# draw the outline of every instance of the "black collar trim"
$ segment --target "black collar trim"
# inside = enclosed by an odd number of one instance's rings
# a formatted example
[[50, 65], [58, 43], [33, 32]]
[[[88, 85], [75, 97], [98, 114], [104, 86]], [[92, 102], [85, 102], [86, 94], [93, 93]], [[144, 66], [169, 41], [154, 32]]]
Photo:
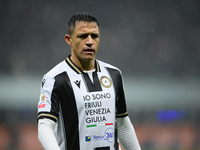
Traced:
[[[72, 55], [70, 55], [66, 58], [65, 62], [66, 60], [66, 62], [76, 73], [81, 74], [84, 72], [76, 66], [71, 60], [70, 57]], [[97, 60], [95, 58], [95, 72], [101, 72], [99, 64]]]

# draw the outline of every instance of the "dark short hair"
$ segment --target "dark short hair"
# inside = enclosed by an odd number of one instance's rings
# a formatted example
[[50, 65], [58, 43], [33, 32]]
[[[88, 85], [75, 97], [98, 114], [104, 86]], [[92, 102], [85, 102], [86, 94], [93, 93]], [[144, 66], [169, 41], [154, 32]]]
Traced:
[[95, 22], [98, 26], [99, 28], [99, 24], [96, 18], [92, 15], [88, 13], [82, 12], [78, 13], [77, 13], [72, 16], [69, 20], [68, 23], [67, 32], [70, 36], [72, 35], [76, 25], [76, 22], [84, 21], [85, 22]]

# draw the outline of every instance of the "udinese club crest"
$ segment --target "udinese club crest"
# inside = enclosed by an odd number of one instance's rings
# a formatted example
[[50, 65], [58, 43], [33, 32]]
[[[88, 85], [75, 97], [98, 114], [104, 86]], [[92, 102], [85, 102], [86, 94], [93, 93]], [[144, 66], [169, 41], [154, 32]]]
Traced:
[[105, 87], [107, 88], [111, 87], [112, 83], [110, 79], [108, 77], [104, 76], [103, 75], [100, 79], [101, 84]]

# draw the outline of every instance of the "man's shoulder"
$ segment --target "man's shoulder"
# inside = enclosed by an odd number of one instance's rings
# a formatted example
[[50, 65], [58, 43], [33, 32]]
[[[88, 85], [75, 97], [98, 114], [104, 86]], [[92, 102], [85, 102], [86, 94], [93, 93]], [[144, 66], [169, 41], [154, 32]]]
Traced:
[[109, 68], [120, 71], [121, 73], [120, 69], [113, 65], [109, 64], [109, 63], [98, 60], [97, 60], [101, 68], [102, 66], [108, 68]]
[[44, 75], [45, 77], [52, 78], [56, 78], [54, 77], [60, 74], [65, 71], [66, 71], [66, 67], [67, 63], [66, 64], [65, 60], [62, 61], [55, 66]]

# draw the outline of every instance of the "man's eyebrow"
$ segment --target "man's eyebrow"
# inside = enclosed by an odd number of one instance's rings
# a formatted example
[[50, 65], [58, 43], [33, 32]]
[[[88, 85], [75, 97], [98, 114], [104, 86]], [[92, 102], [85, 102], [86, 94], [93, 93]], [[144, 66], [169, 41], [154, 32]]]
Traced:
[[101, 35], [98, 33], [92, 33], [89, 35]]
[[87, 36], [86, 37], [90, 34], [88, 33], [80, 33], [76, 36], [78, 37], [82, 37], [85, 36], [83, 37]]
[[76, 36], [78, 37], [91, 35], [99, 36], [101, 34], [97, 33], [80, 33]]
[[77, 34], [77, 36], [82, 35], [89, 35], [89, 33], [81, 33]]
[[82, 32], [84, 33], [78, 33], [78, 35], [86, 35], [84, 34], [89, 35], [93, 35], [91, 34], [99, 35], [99, 33], [91, 32], [92, 33], [88, 32], [86, 33]]

